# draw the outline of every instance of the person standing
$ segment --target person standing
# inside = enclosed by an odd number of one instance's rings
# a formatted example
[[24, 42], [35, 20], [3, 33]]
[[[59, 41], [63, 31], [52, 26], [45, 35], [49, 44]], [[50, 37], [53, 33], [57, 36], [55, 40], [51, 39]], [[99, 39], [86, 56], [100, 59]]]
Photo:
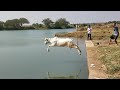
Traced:
[[113, 27], [114, 32], [112, 36], [110, 38], [110, 43], [112, 38], [113, 39], [114, 39], [115, 42], [118, 46], [117, 38], [118, 40], [119, 34], [119, 30], [117, 24], [118, 23], [114, 23], [114, 29]]
[[91, 35], [92, 29], [90, 25], [89, 25], [87, 29], [87, 40], [92, 40]]

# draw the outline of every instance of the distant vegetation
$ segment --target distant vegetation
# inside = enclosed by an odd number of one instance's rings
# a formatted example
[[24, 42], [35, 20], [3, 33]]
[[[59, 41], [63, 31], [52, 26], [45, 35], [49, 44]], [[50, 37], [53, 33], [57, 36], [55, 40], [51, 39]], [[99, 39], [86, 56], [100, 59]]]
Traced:
[[[18, 19], [6, 20], [5, 22], [1, 21], [0, 22], [0, 30], [25, 30], [34, 29], [38, 30], [43, 29], [64, 29], [71, 28], [75, 28], [77, 24], [79, 27], [83, 27], [80, 29], [82, 30], [86, 29], [86, 26], [90, 24], [90, 25], [94, 26], [95, 25], [102, 26], [103, 23], [89, 23], [75, 24], [69, 24], [71, 23], [64, 18], [60, 18], [54, 22], [49, 18], [46, 18], [42, 20], [42, 24], [40, 23], [34, 23], [31, 25], [28, 24], [30, 23], [28, 19], [24, 18], [20, 18]], [[112, 23], [117, 22], [119, 25], [120, 21], [108, 21], [110, 22], [105, 22], [104, 25], [107, 24], [108, 24]]]
[[14, 30], [20, 29], [24, 29], [26, 28], [22, 25], [25, 24], [29, 24], [29, 21], [25, 18], [21, 18], [19, 19], [14, 19], [5, 21], [7, 22], [0, 21], [0, 30], [9, 30], [13, 29]]
[[28, 19], [25, 18], [21, 18], [19, 19], [6, 20], [6, 22], [0, 21], [0, 30], [24, 30], [29, 29], [27, 30], [32, 29], [38, 29], [36, 30], [41, 29], [63, 29], [70, 28], [74, 28], [74, 25], [72, 25], [68, 22], [70, 21], [68, 21], [64, 18], [61, 18], [57, 20], [54, 22], [49, 18], [43, 19], [42, 22], [44, 24], [34, 23], [31, 25], [26, 25], [30, 23]]
[[35, 23], [31, 25], [36, 29], [63, 29], [70, 28], [74, 28], [75, 26], [70, 24], [69, 21], [68, 22], [65, 18], [61, 18], [57, 20], [54, 22], [49, 18], [45, 18], [47, 19], [43, 19], [42, 22], [44, 24], [41, 24]]

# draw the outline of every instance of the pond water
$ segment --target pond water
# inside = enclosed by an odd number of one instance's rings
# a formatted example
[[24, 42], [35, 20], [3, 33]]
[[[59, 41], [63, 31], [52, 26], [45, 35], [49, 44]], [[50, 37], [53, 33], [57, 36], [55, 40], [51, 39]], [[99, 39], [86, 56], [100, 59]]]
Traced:
[[[47, 52], [47, 47], [48, 46], [44, 45], [44, 38], [47, 37], [54, 37], [54, 34], [60, 32], [71, 32], [75, 30], [73, 29], [52, 29], [50, 30], [22, 30], [4, 31], [0, 31], [0, 79], [46, 79], [47, 77], [47, 72], [49, 72], [51, 76], [56, 76], [54, 77], [61, 76], [68, 76], [73, 75], [75, 76], [79, 71], [80, 73], [78, 78], [83, 79], [88, 79], [88, 70], [86, 54], [86, 49], [84, 40], [78, 38], [78, 44], [82, 52], [82, 55], [79, 55], [76, 49], [70, 49], [66, 47], [52, 47], [50, 48], [50, 52]], [[74, 39], [75, 44], [77, 41], [77, 39]]]

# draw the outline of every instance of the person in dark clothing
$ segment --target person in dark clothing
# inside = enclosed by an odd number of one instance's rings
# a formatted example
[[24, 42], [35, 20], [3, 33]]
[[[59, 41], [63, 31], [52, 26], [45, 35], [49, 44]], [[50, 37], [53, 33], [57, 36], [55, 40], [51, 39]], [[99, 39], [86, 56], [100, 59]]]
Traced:
[[[117, 25], [117, 23], [114, 23], [114, 29], [113, 30], [114, 30], [114, 32], [113, 35], [110, 37], [110, 42], [111, 42], [112, 39], [114, 39], [115, 43], [118, 45], [118, 43], [117, 43], [117, 39], [119, 37], [119, 29]], [[110, 44], [110, 43], [109, 44]]]

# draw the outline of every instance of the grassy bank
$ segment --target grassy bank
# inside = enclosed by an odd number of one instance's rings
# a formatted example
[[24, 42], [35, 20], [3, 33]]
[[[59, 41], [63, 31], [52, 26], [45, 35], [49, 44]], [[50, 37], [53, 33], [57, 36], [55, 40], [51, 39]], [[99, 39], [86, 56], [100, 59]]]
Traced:
[[[113, 79], [117, 79], [119, 78], [120, 80], [120, 35], [118, 38], [118, 45], [119, 43], [118, 47], [114, 42], [109, 45], [109, 41], [111, 34], [112, 36], [113, 30], [113, 23], [106, 24], [102, 23], [104, 24], [99, 24], [101, 25], [97, 24], [92, 26], [93, 29], [92, 34], [92, 42], [94, 43], [97, 53], [99, 53], [99, 56], [96, 56], [96, 61], [99, 60], [104, 66], [105, 64], [106, 70], [103, 71], [108, 75], [108, 78]], [[85, 38], [86, 40], [87, 32], [87, 27], [80, 27], [78, 30], [78, 31], [70, 33], [60, 34], [56, 34], [56, 36], [61, 37], [72, 37]], [[118, 25], [118, 26], [120, 30], [120, 25]]]

